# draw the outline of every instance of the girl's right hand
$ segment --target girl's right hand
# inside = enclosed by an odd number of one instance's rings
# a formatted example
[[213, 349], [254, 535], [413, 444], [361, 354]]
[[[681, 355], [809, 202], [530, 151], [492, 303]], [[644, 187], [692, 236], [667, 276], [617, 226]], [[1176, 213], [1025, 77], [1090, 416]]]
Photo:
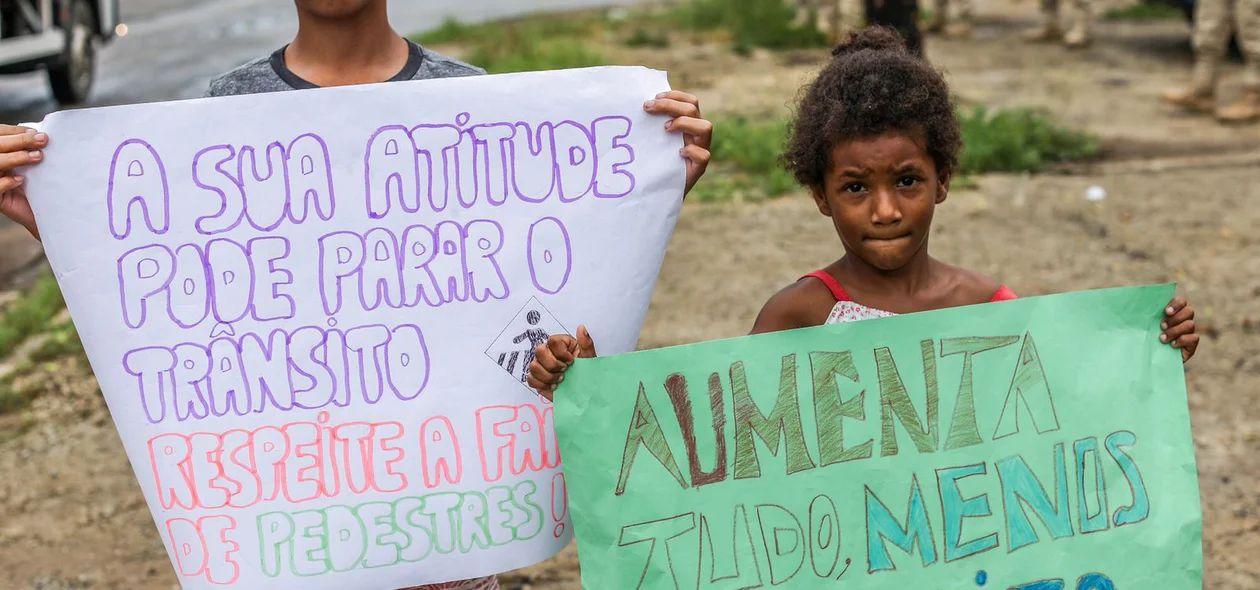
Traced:
[[529, 367], [528, 385], [537, 390], [539, 394], [550, 401], [553, 401], [554, 392], [564, 378], [564, 372], [579, 358], [593, 358], [597, 356], [593, 340], [584, 326], [579, 326], [576, 338], [567, 334], [550, 336], [545, 344], [539, 346], [535, 351], [535, 359]]
[[0, 212], [25, 228], [37, 239], [41, 238], [24, 187], [24, 177], [16, 173], [17, 168], [38, 164], [43, 158], [42, 149], [48, 144], [48, 135], [32, 129], [18, 126], [0, 125]]

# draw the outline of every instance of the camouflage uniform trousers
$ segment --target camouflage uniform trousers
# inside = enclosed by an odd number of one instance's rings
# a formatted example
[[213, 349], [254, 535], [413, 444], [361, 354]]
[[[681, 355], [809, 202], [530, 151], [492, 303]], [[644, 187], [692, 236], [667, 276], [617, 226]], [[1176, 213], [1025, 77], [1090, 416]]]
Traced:
[[1260, 0], [1198, 0], [1196, 7], [1193, 44], [1197, 58], [1194, 79], [1195, 88], [1211, 89], [1215, 84], [1231, 35], [1236, 32], [1245, 58], [1245, 65], [1243, 83], [1247, 91], [1260, 91]]
[[949, 16], [949, 8], [952, 3], [956, 7], [958, 20], [966, 22], [971, 20], [973, 15], [973, 0], [937, 0], [934, 8], [939, 14], [939, 18], [944, 19]]
[[[1049, 22], [1057, 23], [1060, 15], [1061, 5], [1060, 0], [1041, 0], [1040, 6], [1043, 17]], [[1078, 17], [1092, 19], [1093, 5], [1092, 0], [1072, 0], [1073, 7], [1078, 13]]]

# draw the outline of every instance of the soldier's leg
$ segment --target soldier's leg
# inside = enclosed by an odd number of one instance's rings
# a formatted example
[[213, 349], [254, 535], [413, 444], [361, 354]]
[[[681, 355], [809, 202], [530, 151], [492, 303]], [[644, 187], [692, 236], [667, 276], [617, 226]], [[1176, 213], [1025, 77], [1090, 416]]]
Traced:
[[1221, 62], [1224, 56], [1232, 28], [1231, 18], [1233, 0], [1198, 0], [1196, 5], [1195, 20], [1192, 42], [1195, 54], [1195, 61], [1190, 85], [1185, 88], [1166, 92], [1162, 95], [1165, 100], [1175, 105], [1192, 110], [1211, 112], [1215, 106], [1214, 102], [1215, 88]]
[[1059, 0], [1040, 0], [1040, 14], [1041, 24], [1037, 27], [1024, 32], [1024, 40], [1031, 42], [1041, 42], [1060, 40], [1062, 36], [1059, 20]]
[[829, 14], [827, 20], [828, 35], [832, 43], [839, 43], [842, 37], [844, 28], [843, 23], [843, 19], [842, 0], [828, 0], [826, 3]]
[[868, 24], [885, 26], [894, 29], [902, 36], [911, 52], [921, 57], [923, 56], [922, 38], [918, 28], [918, 6], [916, 0], [864, 0]]
[[948, 21], [949, 4], [949, 0], [937, 0], [932, 8], [933, 12], [930, 20], [924, 30], [928, 33], [940, 33], [944, 30]]
[[1074, 21], [1072, 29], [1065, 35], [1064, 40], [1066, 45], [1071, 48], [1082, 48], [1088, 46], [1092, 41], [1092, 32], [1094, 18], [1092, 0], [1074, 0]]
[[947, 29], [947, 35], [951, 37], [970, 37], [973, 26], [973, 0], [956, 0], [958, 10], [957, 15], [957, 22], [952, 26]]
[[1244, 56], [1243, 87], [1244, 93], [1237, 102], [1218, 111], [1217, 117], [1225, 122], [1240, 123], [1260, 119], [1260, 0], [1236, 0], [1235, 13], [1236, 30]]

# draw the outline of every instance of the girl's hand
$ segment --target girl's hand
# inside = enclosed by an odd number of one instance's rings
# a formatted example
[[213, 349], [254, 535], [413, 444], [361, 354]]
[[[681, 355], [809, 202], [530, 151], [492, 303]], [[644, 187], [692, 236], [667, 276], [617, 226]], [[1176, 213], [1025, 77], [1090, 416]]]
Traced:
[[528, 385], [549, 401], [553, 401], [554, 392], [564, 378], [564, 372], [579, 358], [593, 358], [597, 356], [593, 340], [584, 326], [579, 326], [576, 338], [567, 334], [550, 336], [545, 344], [539, 346], [535, 351], [535, 359], [529, 367]]
[[711, 156], [710, 151], [713, 129], [712, 123], [702, 118], [699, 106], [699, 99], [693, 95], [678, 91], [659, 93], [654, 100], [647, 101], [644, 106], [645, 110], [650, 113], [667, 115], [673, 118], [665, 124], [668, 131], [683, 134], [685, 144], [680, 153], [687, 160], [687, 179], [684, 196], [691, 190], [707, 169]]
[[1184, 298], [1176, 298], [1170, 302], [1165, 311], [1167, 318], [1161, 325], [1163, 332], [1160, 337], [1161, 342], [1168, 343], [1181, 350], [1184, 364], [1195, 354], [1200, 337], [1195, 333], [1194, 311]]
[[48, 144], [48, 136], [33, 129], [18, 126], [0, 125], [0, 212], [25, 228], [37, 239], [41, 238], [24, 187], [24, 177], [16, 173], [17, 168], [37, 164], [42, 161], [43, 155], [42, 149]]

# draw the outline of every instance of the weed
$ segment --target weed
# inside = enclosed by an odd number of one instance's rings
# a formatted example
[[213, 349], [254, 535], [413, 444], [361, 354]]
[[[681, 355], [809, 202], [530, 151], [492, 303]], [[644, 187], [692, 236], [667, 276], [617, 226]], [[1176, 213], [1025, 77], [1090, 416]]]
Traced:
[[78, 360], [86, 359], [84, 349], [76, 329], [71, 322], [57, 326], [45, 335], [44, 341], [30, 353], [29, 360], [35, 363], [41, 363], [53, 361], [68, 357]]
[[434, 45], [452, 43], [466, 42], [474, 39], [479, 32], [474, 32], [478, 27], [465, 24], [456, 19], [449, 17], [437, 28], [412, 36], [412, 40], [422, 45]]
[[829, 46], [826, 36], [817, 25], [817, 18], [814, 13], [803, 23], [798, 23], [795, 8], [782, 0], [695, 0], [676, 7], [666, 20], [681, 28], [700, 31], [726, 30], [731, 34], [733, 50], [739, 53], [746, 54], [756, 47], [774, 50], [785, 50]]
[[51, 319], [65, 307], [64, 299], [52, 274], [45, 274], [36, 283], [34, 287], [15, 302], [6, 307], [0, 314], [0, 357], [8, 356], [29, 337], [44, 330]]
[[465, 23], [449, 17], [437, 28], [411, 36], [412, 40], [422, 45], [458, 44], [478, 44], [507, 35], [514, 35], [545, 39], [572, 38], [584, 37], [611, 23], [604, 12], [588, 11], [566, 14], [537, 14], [518, 18], [495, 20], [472, 24]]
[[608, 22], [604, 13], [577, 13], [566, 15], [536, 15], [518, 19], [494, 21], [471, 25], [450, 19], [436, 29], [413, 36], [413, 40], [421, 44], [459, 43], [466, 46], [465, 60], [483, 68], [492, 74], [574, 68], [604, 65], [603, 57], [584, 43], [583, 39], [598, 32]]
[[625, 44], [630, 47], [655, 48], [659, 49], [670, 47], [670, 39], [667, 33], [659, 32], [650, 32], [647, 28], [639, 27], [634, 29], [630, 36], [626, 39]]
[[20, 380], [13, 375], [0, 380], [0, 415], [13, 413], [27, 408], [40, 392], [38, 387], [33, 385], [29, 380]]
[[691, 198], [701, 202], [724, 201], [755, 201], [780, 196], [797, 188], [796, 180], [779, 163], [786, 139], [786, 120], [772, 118], [763, 120], [737, 116], [717, 117], [714, 123], [716, 131], [711, 151], [716, 174], [710, 174], [696, 186]]
[[743, 172], [765, 177], [765, 186], [769, 196], [776, 196], [793, 189], [796, 183], [793, 177], [778, 164], [787, 138], [787, 125], [785, 120], [756, 120], [740, 116], [722, 117], [714, 125], [721, 132], [716, 134], [712, 150], [713, 160], [731, 163]]
[[531, 37], [515, 37], [509, 36], [477, 44], [467, 58], [470, 62], [482, 67], [492, 74], [551, 70], [600, 66], [606, 63], [600, 53], [590, 48], [580, 41], [571, 39], [544, 40]]
[[1038, 172], [1055, 163], [1087, 159], [1096, 156], [1099, 150], [1098, 139], [1087, 133], [1060, 127], [1045, 115], [1032, 109], [1023, 108], [992, 111], [983, 105], [978, 105], [960, 115], [965, 147], [962, 154], [959, 171], [962, 175], [989, 172]]

